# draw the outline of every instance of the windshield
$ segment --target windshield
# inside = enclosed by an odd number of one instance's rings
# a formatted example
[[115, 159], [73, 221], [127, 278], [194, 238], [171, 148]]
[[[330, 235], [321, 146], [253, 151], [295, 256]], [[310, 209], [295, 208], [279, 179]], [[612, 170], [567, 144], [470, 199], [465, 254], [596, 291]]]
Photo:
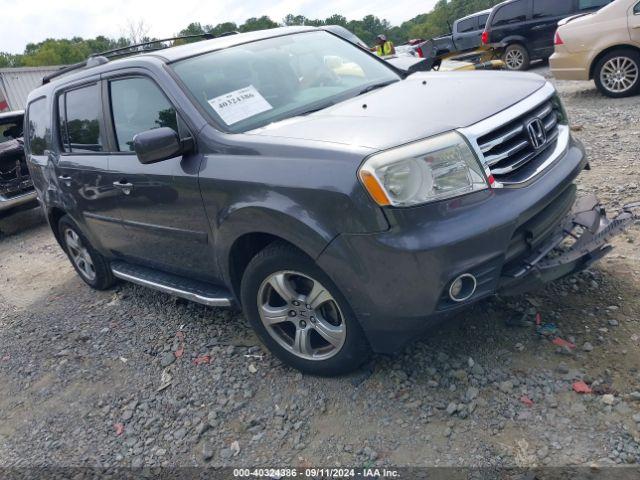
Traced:
[[22, 130], [23, 126], [21, 117], [11, 121], [5, 121], [3, 124], [0, 120], [0, 143], [2, 143], [19, 138], [23, 136]]
[[176, 62], [172, 67], [199, 103], [224, 130], [236, 133], [258, 128], [273, 122], [318, 110], [358, 94], [370, 87], [399, 80], [399, 74], [357, 47], [324, 31], [314, 31], [272, 38], [241, 45]]

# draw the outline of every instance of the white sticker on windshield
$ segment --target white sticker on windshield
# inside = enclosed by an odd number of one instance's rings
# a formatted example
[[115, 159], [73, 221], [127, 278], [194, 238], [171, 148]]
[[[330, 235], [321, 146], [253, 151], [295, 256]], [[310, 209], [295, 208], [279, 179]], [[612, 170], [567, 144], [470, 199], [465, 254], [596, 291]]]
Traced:
[[256, 89], [252, 84], [250, 86], [222, 95], [208, 101], [211, 106], [227, 125], [231, 125], [274, 108], [269, 103]]

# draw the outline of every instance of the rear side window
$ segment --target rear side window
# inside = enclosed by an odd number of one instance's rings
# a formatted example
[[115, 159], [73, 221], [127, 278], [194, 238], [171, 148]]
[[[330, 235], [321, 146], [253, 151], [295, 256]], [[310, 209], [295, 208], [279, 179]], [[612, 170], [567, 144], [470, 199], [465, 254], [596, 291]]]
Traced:
[[478, 17], [479, 29], [484, 29], [487, 23], [489, 17], [489, 13]]
[[111, 103], [116, 139], [119, 151], [133, 151], [133, 137], [137, 134], [149, 130], [162, 127], [169, 127], [178, 133], [176, 111], [153, 81], [145, 78], [129, 78], [110, 82]]
[[528, 1], [520, 0], [515, 2], [505, 5], [497, 10], [492, 23], [493, 26], [499, 26], [511, 24], [526, 21], [528, 12]]
[[27, 151], [33, 155], [43, 155], [45, 151], [49, 148], [51, 135], [50, 117], [48, 112], [45, 98], [41, 98], [29, 104], [27, 115], [28, 122], [27, 141]]
[[[598, 9], [605, 6], [609, 4], [613, 0], [579, 0], [578, 5], [578, 10], [582, 11], [585, 10], [593, 10]], [[638, 5], [636, 5], [636, 12], [640, 12]]]
[[100, 89], [98, 83], [88, 86], [68, 91], [59, 97], [59, 105], [58, 105], [62, 147], [65, 152], [80, 153], [103, 152], [102, 133], [102, 113]]
[[634, 10], [634, 14], [640, 14], [640, 3], [639, 3], [635, 5]]
[[556, 17], [572, 13], [573, 9], [573, 0], [533, 0], [533, 18], [535, 19], [549, 17]]
[[469, 32], [473, 31], [477, 29], [476, 18], [471, 18], [469, 19], [463, 20], [458, 23], [458, 27], [457, 28], [458, 33], [462, 33]]

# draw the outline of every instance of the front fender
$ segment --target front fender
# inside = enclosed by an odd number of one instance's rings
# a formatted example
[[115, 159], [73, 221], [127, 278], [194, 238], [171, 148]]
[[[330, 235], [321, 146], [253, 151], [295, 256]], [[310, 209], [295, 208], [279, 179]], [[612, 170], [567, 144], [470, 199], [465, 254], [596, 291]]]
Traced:
[[318, 222], [308, 210], [302, 209], [290, 200], [283, 197], [280, 203], [282, 209], [277, 210], [263, 205], [249, 205], [238, 208], [228, 213], [222, 220], [216, 232], [217, 258], [218, 267], [226, 283], [230, 284], [229, 260], [232, 247], [238, 239], [248, 234], [268, 234], [282, 239], [292, 244], [315, 260], [338, 233]]

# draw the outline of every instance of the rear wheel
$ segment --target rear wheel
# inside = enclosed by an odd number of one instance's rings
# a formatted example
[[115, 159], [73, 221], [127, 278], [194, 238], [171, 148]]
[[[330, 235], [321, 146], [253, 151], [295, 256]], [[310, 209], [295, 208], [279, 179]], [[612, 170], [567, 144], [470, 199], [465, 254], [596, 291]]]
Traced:
[[529, 69], [530, 63], [530, 57], [527, 49], [523, 45], [517, 44], [512, 44], [507, 47], [503, 55], [503, 60], [507, 69], [514, 71], [524, 71]]
[[97, 290], [103, 290], [112, 286], [115, 281], [107, 260], [93, 248], [77, 226], [69, 216], [65, 215], [60, 220], [58, 225], [60, 238], [65, 251], [78, 275], [88, 285]]
[[621, 49], [610, 52], [600, 59], [596, 65], [594, 71], [594, 79], [597, 87], [602, 94], [614, 98], [620, 98], [629, 96], [640, 92], [640, 53], [630, 50]]
[[370, 357], [370, 349], [362, 331], [348, 303], [325, 273], [307, 256], [284, 243], [277, 242], [267, 247], [252, 259], [244, 273], [241, 289], [241, 298], [245, 313], [252, 326], [266, 346], [280, 359], [295, 368], [308, 373], [322, 375], [338, 375], [357, 369]]

